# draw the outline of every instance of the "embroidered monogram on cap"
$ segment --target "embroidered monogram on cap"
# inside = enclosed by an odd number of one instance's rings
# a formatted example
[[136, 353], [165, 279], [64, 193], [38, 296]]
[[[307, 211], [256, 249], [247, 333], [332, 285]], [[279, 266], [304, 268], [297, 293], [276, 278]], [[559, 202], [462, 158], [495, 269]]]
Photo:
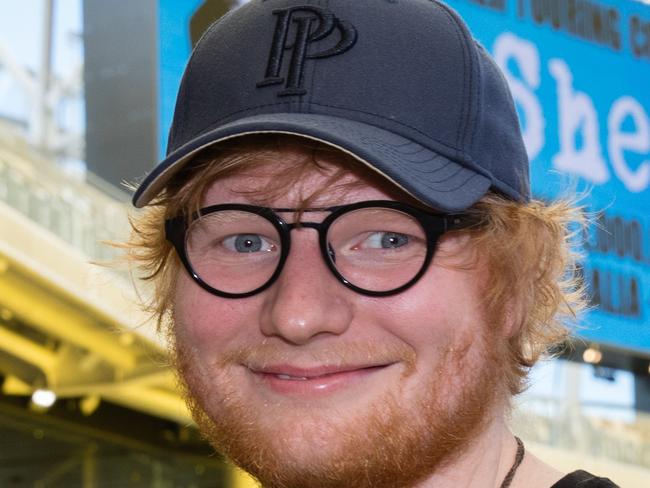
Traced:
[[[296, 6], [287, 8], [274, 10], [273, 14], [277, 17], [275, 29], [264, 80], [257, 83], [258, 87], [286, 83], [284, 88], [277, 96], [304, 95], [306, 91], [303, 86], [304, 76], [304, 64], [307, 59], [320, 59], [342, 54], [353, 46], [357, 39], [357, 31], [349, 22], [339, 19], [331, 12], [321, 7], [313, 6]], [[336, 29], [340, 35], [338, 42], [333, 46], [318, 52], [308, 52], [311, 44], [327, 38], [333, 34]], [[281, 76], [282, 65], [285, 51], [292, 51], [290, 62], [286, 77]], [[289, 31], [293, 31], [294, 39], [289, 41]]]

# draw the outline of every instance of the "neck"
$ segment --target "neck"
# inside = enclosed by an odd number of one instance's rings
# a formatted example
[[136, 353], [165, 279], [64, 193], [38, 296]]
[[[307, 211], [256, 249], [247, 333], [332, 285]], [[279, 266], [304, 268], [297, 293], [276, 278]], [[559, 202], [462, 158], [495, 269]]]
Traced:
[[[413, 488], [500, 488], [503, 482], [515, 461], [517, 450], [517, 443], [513, 434], [506, 425], [503, 416], [493, 419], [479, 435], [469, 443], [459, 457]], [[521, 464], [517, 469], [509, 488], [549, 488], [562, 477], [562, 473], [541, 461], [527, 451]]]
[[[499, 488], [515, 460], [517, 445], [513, 435], [507, 427], [502, 417], [493, 419], [478, 436], [470, 442], [457, 458], [414, 488], [483, 488], [490, 487]], [[515, 488], [516, 475], [510, 488]]]

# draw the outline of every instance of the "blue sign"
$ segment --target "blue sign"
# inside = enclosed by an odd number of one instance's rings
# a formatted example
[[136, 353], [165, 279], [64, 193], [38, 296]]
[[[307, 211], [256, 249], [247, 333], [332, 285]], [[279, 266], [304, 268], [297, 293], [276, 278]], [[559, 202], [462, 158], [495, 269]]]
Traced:
[[159, 152], [162, 157], [166, 152], [167, 138], [171, 124], [177, 94], [183, 72], [189, 58], [192, 48], [190, 30], [190, 20], [203, 0], [159, 0], [159, 78]]
[[[592, 297], [594, 307], [585, 320], [587, 327], [579, 332], [585, 339], [650, 354], [650, 6], [635, 0], [447, 0], [467, 22], [475, 36], [493, 55], [505, 74], [515, 98], [530, 159], [534, 194], [540, 198], [580, 195], [580, 202], [595, 214], [595, 224], [591, 227], [583, 269]], [[190, 51], [189, 19], [201, 0], [160, 0], [161, 38], [161, 150], [163, 154], [178, 84]]]
[[583, 265], [594, 308], [586, 317], [585, 328], [578, 333], [585, 339], [650, 354], [650, 6], [631, 0], [448, 0], [466, 21], [475, 35], [493, 55], [507, 77], [517, 105], [530, 159], [534, 194], [542, 199], [579, 194], [581, 204], [594, 214]]

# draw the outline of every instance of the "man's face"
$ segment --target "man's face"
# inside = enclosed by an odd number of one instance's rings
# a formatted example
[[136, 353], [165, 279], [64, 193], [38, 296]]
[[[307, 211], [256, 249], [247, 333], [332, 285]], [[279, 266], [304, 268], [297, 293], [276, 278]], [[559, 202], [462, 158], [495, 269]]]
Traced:
[[[204, 291], [182, 270], [176, 286], [174, 307], [175, 337], [178, 362], [197, 421], [214, 446], [272, 487], [399, 486], [413, 485], [444, 466], [479, 432], [495, 409], [501, 366], [498, 352], [503, 341], [487, 324], [481, 303], [482, 265], [467, 269], [473, 253], [466, 236], [449, 234], [442, 238], [431, 266], [416, 284], [400, 294], [384, 297], [363, 296], [347, 288], [334, 277], [321, 257], [315, 229], [299, 228], [291, 231], [291, 251], [280, 277], [267, 291], [242, 299], [221, 298]], [[209, 189], [203, 205], [230, 203], [260, 204], [264, 197], [263, 189], [276, 182], [281, 170], [312, 154], [292, 146], [274, 153], [266, 165], [223, 178]], [[309, 207], [324, 207], [368, 200], [394, 200], [395, 192], [359, 175], [349, 173], [310, 202]], [[278, 208], [294, 208], [323, 186], [338, 163], [334, 155], [321, 162], [325, 170], [310, 170], [282, 196], [262, 204]], [[302, 220], [320, 221], [328, 214], [309, 212]], [[286, 221], [293, 221], [293, 213], [280, 214]]]

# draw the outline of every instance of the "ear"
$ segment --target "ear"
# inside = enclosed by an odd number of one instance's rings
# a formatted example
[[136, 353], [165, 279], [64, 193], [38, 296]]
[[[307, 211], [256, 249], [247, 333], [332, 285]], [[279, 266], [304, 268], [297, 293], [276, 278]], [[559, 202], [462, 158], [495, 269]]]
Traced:
[[508, 300], [503, 309], [502, 328], [502, 333], [505, 338], [511, 338], [520, 333], [523, 322], [523, 308], [521, 300], [517, 300], [514, 296]]

